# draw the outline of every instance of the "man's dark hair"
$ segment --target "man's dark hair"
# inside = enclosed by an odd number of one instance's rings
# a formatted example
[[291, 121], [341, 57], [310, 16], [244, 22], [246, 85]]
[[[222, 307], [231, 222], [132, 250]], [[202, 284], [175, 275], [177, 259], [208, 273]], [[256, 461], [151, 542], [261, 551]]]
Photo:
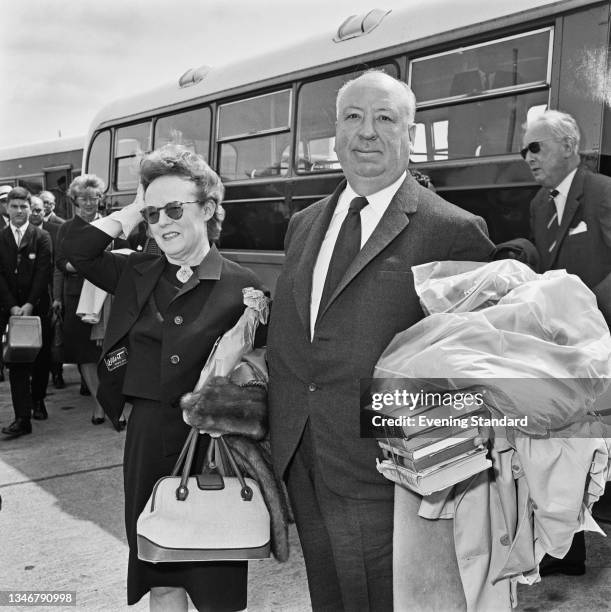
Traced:
[[31, 203], [31, 194], [26, 188], [18, 186], [13, 188], [8, 194], [6, 200], [7, 204], [12, 200], [25, 200], [29, 203]]

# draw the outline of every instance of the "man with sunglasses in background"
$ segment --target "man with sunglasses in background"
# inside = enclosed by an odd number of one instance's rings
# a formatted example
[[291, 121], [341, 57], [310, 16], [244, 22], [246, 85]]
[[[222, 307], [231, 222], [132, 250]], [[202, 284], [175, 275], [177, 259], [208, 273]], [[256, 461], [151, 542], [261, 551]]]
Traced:
[[[611, 178], [590, 172], [587, 168], [580, 166], [580, 131], [574, 119], [570, 114], [550, 109], [527, 123], [521, 154], [541, 188], [530, 204], [530, 231], [539, 254], [539, 273], [554, 269], [565, 269], [568, 273], [576, 275], [596, 294], [598, 305], [608, 324], [611, 322]], [[541, 575], [557, 574], [580, 575], [585, 572], [585, 541], [583, 531], [574, 535], [572, 547], [563, 559], [545, 557], [540, 568]], [[611, 521], [611, 495], [607, 494], [594, 506], [593, 513], [596, 518], [607, 522]]]

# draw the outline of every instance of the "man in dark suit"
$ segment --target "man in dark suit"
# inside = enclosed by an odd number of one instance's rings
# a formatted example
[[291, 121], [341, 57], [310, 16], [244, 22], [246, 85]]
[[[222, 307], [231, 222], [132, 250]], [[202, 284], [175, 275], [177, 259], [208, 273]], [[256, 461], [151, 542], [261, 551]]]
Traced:
[[[8, 226], [9, 222], [6, 206], [7, 197], [12, 188], [10, 185], [0, 185], [0, 230], [1, 230]], [[5, 378], [4, 369], [4, 363], [2, 359], [2, 355], [0, 355], [0, 382], [4, 382]], [[0, 338], [4, 332], [6, 323], [0, 316]]]
[[268, 338], [270, 377], [270, 428], [275, 469], [287, 482], [306, 563], [312, 605], [315, 610], [392, 610], [393, 485], [376, 471], [376, 459], [382, 457], [375, 439], [359, 438], [359, 380], [371, 377], [377, 360], [394, 335], [424, 318], [416, 292], [410, 267], [435, 260], [485, 260], [493, 250], [484, 221], [456, 207], [420, 185], [406, 172], [414, 133], [415, 98], [407, 85], [381, 72], [371, 71], [345, 85], [338, 93], [335, 149], [347, 179], [333, 194], [291, 217], [285, 241], [286, 260], [276, 288]]
[[[45, 220], [44, 214], [45, 210], [42, 198], [42, 194], [47, 192], [42, 192], [40, 196], [31, 196], [31, 206], [30, 223], [46, 231], [50, 235], [52, 247], [52, 271], [54, 266], [58, 232], [64, 221], [56, 222], [52, 220]], [[55, 361], [51, 353], [50, 369], [52, 376], [53, 386], [57, 389], [65, 388], [65, 383], [63, 377], [63, 364], [59, 361]], [[53, 296], [53, 271], [51, 272], [50, 292]], [[47, 339], [51, 344], [53, 341], [53, 328]], [[48, 349], [52, 352], [52, 346]], [[55, 323], [56, 325], [61, 323]]]
[[0, 185], [0, 230], [8, 226], [9, 222], [8, 214], [6, 206], [8, 193], [12, 190], [12, 186], [6, 185]]
[[[599, 307], [609, 325], [611, 321], [611, 179], [603, 175], [595, 174], [580, 166], [579, 146], [581, 133], [573, 117], [565, 113], [549, 110], [528, 123], [524, 134], [522, 154], [535, 179], [542, 187], [530, 204], [531, 233], [539, 254], [541, 272], [556, 269], [566, 269], [568, 273], [577, 275], [596, 295]], [[541, 565], [541, 575], [557, 573], [579, 575], [585, 572], [585, 542], [583, 532], [576, 533], [571, 548], [562, 560], [547, 557]], [[609, 494], [593, 508], [611, 518]]]
[[50, 304], [49, 285], [51, 270], [52, 247], [49, 234], [29, 223], [31, 197], [28, 191], [20, 186], [9, 191], [7, 206], [10, 222], [9, 226], [0, 232], [0, 305], [3, 322], [7, 321], [9, 316], [39, 316], [42, 324], [43, 346], [33, 364], [25, 363], [9, 363], [9, 376], [15, 419], [10, 425], [2, 428], [2, 433], [12, 438], [31, 433], [30, 415], [39, 420], [48, 418], [44, 401], [49, 373], [49, 345], [47, 340], [49, 332], [49, 308]]

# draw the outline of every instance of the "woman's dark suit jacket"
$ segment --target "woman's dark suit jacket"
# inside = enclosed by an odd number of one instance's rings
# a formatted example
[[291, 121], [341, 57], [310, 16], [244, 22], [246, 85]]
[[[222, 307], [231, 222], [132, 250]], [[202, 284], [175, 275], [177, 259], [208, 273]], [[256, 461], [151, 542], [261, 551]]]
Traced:
[[[222, 257], [214, 245], [206, 258], [205, 273], [194, 274], [171, 301], [164, 318], [162, 335], [161, 402], [175, 405], [183, 394], [192, 390], [198, 380], [200, 372], [217, 338], [233, 326], [244, 310], [242, 289], [246, 287], [262, 288], [254, 273]], [[127, 361], [129, 357], [128, 332], [139, 317], [162, 273], [166, 262], [165, 256], [136, 252], [128, 256], [113, 254], [104, 250], [111, 240], [107, 234], [80, 220], [75, 220], [66, 237], [65, 245], [67, 258], [82, 275], [97, 286], [115, 295], [98, 368], [100, 383], [98, 398], [116, 428], [125, 400], [122, 392]], [[130, 372], [146, 378], [150, 373], [133, 370], [130, 363]]]

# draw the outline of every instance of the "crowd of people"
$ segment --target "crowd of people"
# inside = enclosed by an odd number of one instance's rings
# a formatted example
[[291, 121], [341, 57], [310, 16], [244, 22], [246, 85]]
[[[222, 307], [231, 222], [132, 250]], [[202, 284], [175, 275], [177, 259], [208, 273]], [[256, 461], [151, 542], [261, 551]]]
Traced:
[[[336, 150], [345, 178], [334, 193], [291, 217], [285, 240], [285, 262], [276, 287], [266, 341], [269, 372], [268, 403], [272, 458], [278, 479], [286, 485], [303, 552], [313, 610], [391, 610], [398, 597], [423, 609], [434, 599], [449, 609], [467, 609], [456, 564], [448, 558], [448, 546], [422, 546], [424, 533], [430, 542], [453, 542], [449, 521], [428, 521], [417, 514], [419, 496], [408, 491], [410, 509], [402, 533], [413, 541], [420, 568], [445, 568], [431, 590], [421, 581], [397, 581], [401, 568], [393, 565], [393, 539], [396, 527], [395, 486], [375, 470], [381, 452], [375, 440], [359, 437], [360, 380], [371, 378], [375, 364], [393, 336], [425, 318], [409, 271], [414, 265], [443, 260], [486, 262], [496, 255], [519, 258], [540, 272], [560, 268], [578, 276], [594, 293], [607, 323], [611, 322], [611, 179], [580, 166], [578, 126], [569, 114], [549, 110], [531, 119], [525, 129], [521, 154], [541, 188], [531, 204], [531, 239], [497, 247], [490, 241], [485, 221], [445, 200], [414, 178], [407, 167], [414, 136], [416, 99], [408, 85], [374, 69], [347, 83], [337, 93]], [[154, 564], [138, 560], [135, 524], [157, 480], [170, 473], [191, 426], [200, 427], [206, 415], [194, 409], [183, 415], [177, 405], [182, 395], [192, 390], [217, 337], [233, 326], [243, 311], [242, 288], [264, 288], [252, 272], [225, 258], [215, 247], [224, 220], [222, 181], [200, 156], [179, 145], [167, 145], [142, 157], [136, 201], [106, 217], [99, 214], [105, 185], [89, 174], [75, 179], [68, 190], [77, 215], [67, 222], [54, 216], [52, 193], [31, 194], [21, 187], [1, 187], [0, 290], [3, 329], [9, 316], [38, 315], [42, 322], [43, 347], [33, 364], [8, 364], [15, 421], [1, 430], [8, 439], [31, 433], [30, 418], [47, 419], [44, 399], [50, 371], [55, 385], [61, 384], [61, 364], [50, 364], [51, 315], [63, 318], [64, 362], [77, 363], [92, 398], [92, 423], [102, 423], [106, 415], [119, 430], [126, 401], [133, 405], [127, 428], [124, 460], [126, 529], [129, 547], [128, 604], [134, 604], [149, 591], [151, 610], [187, 610], [187, 593], [198, 609], [239, 610], [247, 608], [247, 565], [246, 561]], [[114, 296], [102, 343], [91, 340], [91, 328], [76, 312], [84, 280]], [[584, 574], [586, 545], [580, 531], [565, 559], [545, 559], [539, 573]], [[147, 246], [128, 255], [119, 252], [128, 236], [146, 236]], [[598, 519], [610, 520], [604, 500], [598, 504]]]

